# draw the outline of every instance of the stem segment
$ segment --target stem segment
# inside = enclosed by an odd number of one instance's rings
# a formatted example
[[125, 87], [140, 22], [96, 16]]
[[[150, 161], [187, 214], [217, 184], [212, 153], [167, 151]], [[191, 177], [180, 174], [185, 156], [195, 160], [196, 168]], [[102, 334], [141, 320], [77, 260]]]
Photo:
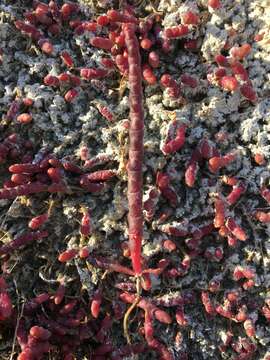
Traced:
[[130, 95], [129, 96], [130, 107], [129, 152], [128, 175], [128, 197], [129, 213], [128, 217], [129, 227], [129, 243], [133, 268], [136, 275], [140, 275], [142, 270], [141, 267], [141, 247], [143, 231], [142, 193], [142, 187], [143, 181], [142, 176], [143, 154], [144, 121], [143, 108], [143, 101], [142, 80], [141, 61], [139, 45], [135, 32], [135, 26], [132, 24], [128, 24], [124, 26], [125, 41], [128, 54], [129, 76]]

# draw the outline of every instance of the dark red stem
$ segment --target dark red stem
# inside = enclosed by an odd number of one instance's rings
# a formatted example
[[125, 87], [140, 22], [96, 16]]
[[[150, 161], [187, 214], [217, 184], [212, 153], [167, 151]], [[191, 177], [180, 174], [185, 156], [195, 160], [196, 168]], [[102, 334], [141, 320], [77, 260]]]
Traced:
[[141, 274], [141, 247], [143, 231], [142, 187], [143, 181], [142, 176], [143, 154], [144, 121], [143, 108], [143, 96], [142, 85], [141, 60], [138, 41], [135, 32], [135, 27], [131, 23], [124, 26], [125, 41], [128, 54], [129, 76], [129, 83], [130, 93], [129, 97], [130, 107], [129, 148], [128, 181], [128, 197], [129, 213], [128, 217], [129, 225], [129, 243], [133, 268], [136, 275]]

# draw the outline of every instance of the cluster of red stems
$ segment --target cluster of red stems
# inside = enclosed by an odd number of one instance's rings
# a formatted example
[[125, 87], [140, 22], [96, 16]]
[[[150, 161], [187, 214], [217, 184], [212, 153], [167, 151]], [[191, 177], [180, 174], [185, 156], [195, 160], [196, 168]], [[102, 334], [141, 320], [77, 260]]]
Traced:
[[[128, 77], [130, 110], [129, 119], [129, 156], [127, 168], [128, 180], [128, 213], [129, 243], [123, 245], [124, 256], [131, 259], [132, 269], [92, 253], [88, 247], [67, 249], [59, 255], [58, 260], [65, 263], [75, 258], [106, 270], [140, 278], [144, 292], [151, 291], [151, 276], [162, 276], [172, 279], [186, 275], [193, 259], [200, 255], [209, 261], [220, 263], [224, 255], [223, 245], [201, 249], [202, 239], [216, 231], [226, 239], [229, 247], [236, 247], [239, 241], [246, 241], [249, 236], [232, 213], [232, 208], [248, 188], [246, 182], [233, 176], [221, 176], [221, 186], [232, 187], [227, 197], [220, 193], [213, 193], [214, 219], [199, 227], [185, 222], [167, 222], [179, 202], [178, 194], [173, 186], [170, 174], [160, 171], [156, 174], [156, 182], [143, 197], [143, 158], [144, 128], [143, 83], [154, 86], [159, 82], [156, 73], [161, 64], [160, 54], [170, 53], [174, 39], [180, 39], [185, 49], [189, 51], [198, 51], [198, 40], [187, 38], [200, 23], [200, 16], [191, 11], [182, 14], [180, 25], [162, 30], [160, 24], [160, 15], [153, 14], [140, 21], [130, 5], [122, 11], [110, 10], [93, 21], [78, 20], [79, 8], [75, 3], [64, 3], [60, 8], [54, 0], [47, 4], [33, 0], [33, 10], [24, 14], [25, 20], [15, 20], [15, 27], [35, 42], [46, 55], [56, 54], [52, 42], [48, 37], [57, 38], [66, 27], [70, 28], [76, 37], [89, 32], [91, 47], [105, 50], [98, 68], [78, 68], [68, 51], [62, 51], [59, 55], [68, 70], [56, 76], [49, 74], [43, 79], [44, 85], [63, 90], [65, 100], [70, 103], [78, 96], [82, 82], [104, 78], [118, 70], [122, 76]], [[179, 328], [188, 326], [190, 321], [184, 310], [184, 306], [194, 303], [197, 296], [191, 291], [167, 299], [142, 296], [138, 299], [134, 282], [120, 282], [114, 286], [121, 291], [118, 300], [113, 301], [110, 312], [103, 312], [101, 306], [105, 300], [101, 287], [94, 292], [86, 307], [85, 301], [78, 298], [70, 299], [66, 292], [66, 284], [62, 281], [54, 293], [43, 293], [25, 303], [16, 332], [17, 341], [21, 348], [18, 360], [38, 360], [51, 351], [60, 351], [65, 360], [73, 359], [79, 346], [90, 339], [95, 344], [90, 356], [92, 360], [121, 359], [132, 354], [141, 354], [148, 347], [156, 352], [163, 360], [173, 359], [173, 352], [154, 335], [154, 320], [170, 325], [173, 321], [171, 314], [159, 307], [175, 308], [174, 315]], [[81, 167], [70, 158], [58, 159], [52, 154], [44, 152], [33, 156], [33, 144], [29, 141], [24, 141], [16, 134], [11, 134], [0, 143], [0, 163], [12, 162], [8, 169], [11, 175], [0, 190], [0, 199], [9, 199], [43, 192], [69, 194], [79, 187], [82, 192], [98, 193], [104, 189], [107, 181], [117, 176], [116, 169], [97, 170], [96, 167], [110, 163], [113, 159], [102, 153], [89, 159], [88, 148], [81, 148]], [[226, 293], [222, 304], [213, 299], [220, 291], [222, 278], [215, 276], [201, 292], [201, 302], [209, 318], [217, 315], [242, 324], [247, 337], [235, 339], [232, 330], [228, 330], [225, 341], [219, 346], [221, 352], [225, 352], [229, 347], [238, 354], [233, 359], [250, 359], [256, 351], [256, 346], [252, 340], [256, 333], [255, 323], [257, 319], [251, 312], [257, 307], [246, 302], [245, 291], [254, 288], [256, 275], [254, 268], [237, 265], [232, 271], [232, 280], [238, 285]], [[240, 61], [251, 52], [251, 45], [245, 44], [239, 47], [230, 47], [230, 56], [216, 55], [215, 60], [219, 67], [208, 75], [208, 81], [230, 92], [239, 90], [243, 97], [252, 102], [256, 102], [256, 94], [253, 89], [246, 70]], [[156, 230], [166, 235], [162, 245], [167, 252], [174, 252], [178, 247], [175, 238], [184, 237], [187, 250], [181, 263], [174, 267], [169, 259], [161, 259], [155, 268], [149, 268], [141, 254], [144, 221], [150, 222], [157, 213], [157, 205], [161, 197], [169, 204], [156, 221]], [[185, 169], [185, 183], [187, 187], [194, 187], [200, 168], [206, 160], [210, 173], [216, 174], [236, 160], [238, 155], [235, 150], [222, 156], [211, 141], [204, 137], [195, 148]], [[122, 319], [125, 312], [125, 304], [133, 304], [136, 300], [138, 308], [144, 311], [144, 325], [138, 330], [147, 341], [115, 348], [109, 334], [115, 321]], [[0, 253], [6, 261], [12, 252], [34, 241], [41, 240], [49, 235], [45, 228], [51, 214], [51, 209], [29, 220], [29, 231], [0, 246]], [[164, 156], [172, 156], [185, 145], [187, 124], [175, 119], [168, 126], [167, 134], [160, 147]], [[167, 73], [163, 73], [159, 81], [160, 86], [173, 98], [178, 99], [182, 96], [181, 87], [186, 86], [192, 88], [199, 86], [199, 80], [188, 74], [182, 74], [178, 80]], [[30, 124], [33, 119], [30, 111], [34, 100], [16, 98], [11, 104], [6, 116], [8, 122], [16, 119], [19, 124]], [[0, 321], [14, 326], [18, 315], [12, 305], [4, 277], [0, 281]], [[93, 228], [90, 209], [82, 208], [80, 235], [86, 238], [92, 234]], [[270, 212], [255, 209], [251, 216], [263, 224], [270, 222]], [[183, 360], [189, 357], [177, 334], [174, 347], [179, 347], [178, 358]], [[99, 104], [98, 111], [109, 121], [114, 121], [115, 117], [108, 108]], [[266, 301], [260, 309], [266, 320], [270, 321], [270, 303]], [[262, 186], [261, 191], [262, 201], [270, 202], [270, 190]], [[222, 6], [219, 0], [209, 0], [208, 5], [214, 12]], [[257, 153], [254, 161], [260, 165], [265, 163]], [[96, 32], [107, 35], [97, 37]], [[19, 158], [19, 163], [12, 163]]]

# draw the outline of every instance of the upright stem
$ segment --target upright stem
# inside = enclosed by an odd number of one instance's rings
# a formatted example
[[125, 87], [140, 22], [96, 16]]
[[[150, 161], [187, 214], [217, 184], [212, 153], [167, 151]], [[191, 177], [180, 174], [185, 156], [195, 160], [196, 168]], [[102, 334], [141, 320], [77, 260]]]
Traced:
[[143, 181], [142, 177], [143, 155], [144, 118], [143, 109], [142, 73], [141, 68], [141, 61], [139, 45], [135, 32], [135, 26], [132, 24], [126, 24], [124, 28], [125, 40], [128, 53], [129, 77], [129, 88], [130, 92], [129, 97], [130, 108], [129, 149], [128, 178], [128, 197], [129, 213], [128, 217], [129, 227], [129, 243], [133, 268], [136, 275], [140, 275], [142, 270], [141, 267], [141, 247], [143, 232], [142, 194], [142, 189]]

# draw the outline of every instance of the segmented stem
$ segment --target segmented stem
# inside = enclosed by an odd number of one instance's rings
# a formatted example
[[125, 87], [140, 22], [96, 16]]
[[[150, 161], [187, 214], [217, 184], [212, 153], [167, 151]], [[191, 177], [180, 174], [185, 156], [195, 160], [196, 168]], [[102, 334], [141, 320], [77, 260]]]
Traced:
[[131, 254], [132, 263], [135, 274], [141, 274], [141, 247], [143, 231], [142, 190], [143, 179], [142, 178], [143, 154], [144, 121], [143, 108], [143, 96], [142, 85], [141, 60], [138, 41], [135, 32], [135, 28], [133, 24], [128, 24], [124, 26], [125, 41], [128, 54], [129, 76], [129, 83], [130, 93], [129, 98], [130, 106], [129, 151], [128, 176], [128, 197], [129, 213], [128, 217], [129, 227], [129, 243]]

